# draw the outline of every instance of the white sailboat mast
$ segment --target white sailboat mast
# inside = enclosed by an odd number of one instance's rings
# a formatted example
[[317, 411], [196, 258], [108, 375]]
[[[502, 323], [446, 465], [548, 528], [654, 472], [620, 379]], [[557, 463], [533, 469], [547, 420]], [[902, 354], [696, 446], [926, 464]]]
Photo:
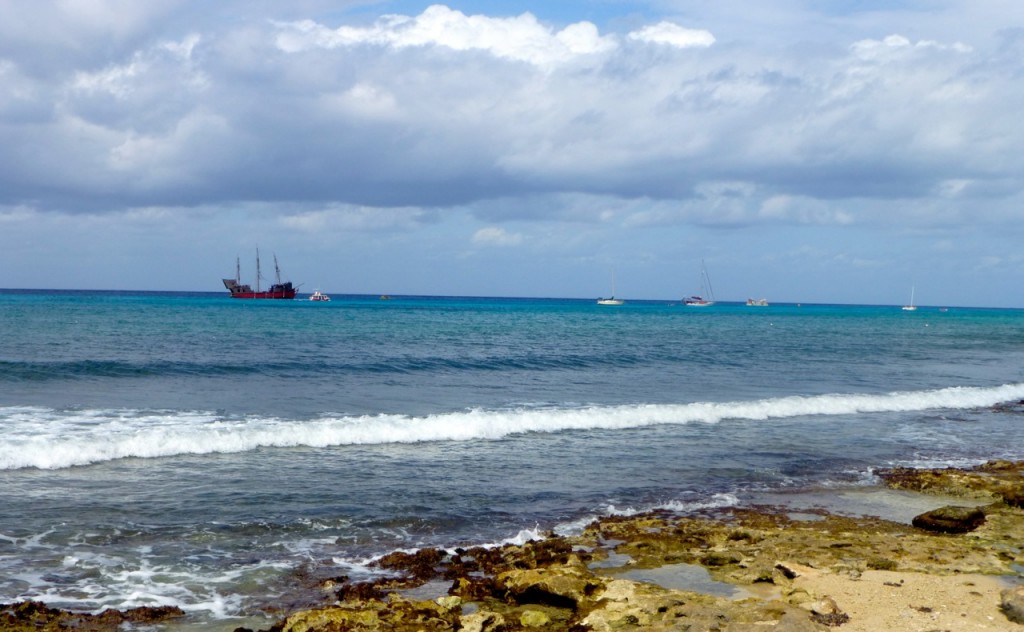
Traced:
[[708, 273], [707, 273], [705, 264], [702, 258], [701, 269], [701, 277], [702, 275], [701, 283], [705, 286], [706, 290], [707, 298], [714, 302], [715, 298], [713, 290]]

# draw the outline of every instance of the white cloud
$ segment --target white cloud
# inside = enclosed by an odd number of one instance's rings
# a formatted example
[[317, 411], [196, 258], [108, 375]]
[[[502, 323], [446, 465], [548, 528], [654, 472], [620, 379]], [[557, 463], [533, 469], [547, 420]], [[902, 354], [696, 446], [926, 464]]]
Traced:
[[542, 24], [529, 12], [510, 18], [494, 18], [482, 15], [467, 15], [442, 5], [432, 5], [418, 16], [387, 15], [369, 27], [344, 26], [332, 29], [309, 20], [279, 24], [278, 47], [285, 52], [296, 52], [317, 48], [331, 48], [362, 45], [387, 46], [396, 49], [433, 46], [444, 47], [457, 51], [486, 51], [498, 58], [527, 62], [538, 65], [551, 65], [580, 57], [610, 52], [618, 46], [613, 38], [600, 36], [595, 24], [584, 22], [571, 24], [558, 31]]
[[792, 222], [802, 224], [818, 224], [849, 225], [854, 223], [854, 218], [850, 213], [827, 202], [802, 196], [776, 195], [763, 200], [758, 211], [758, 216], [763, 219]]
[[669, 45], [680, 48], [701, 47], [709, 47], [715, 43], [715, 38], [709, 31], [689, 29], [671, 22], [663, 21], [658, 24], [646, 26], [628, 34], [629, 39], [650, 43]]
[[74, 89], [86, 92], [105, 92], [117, 98], [125, 98], [131, 90], [131, 83], [140, 73], [145, 71], [146, 65], [137, 54], [129, 63], [110, 67], [98, 72], [81, 72], [77, 73], [72, 84]]
[[394, 93], [386, 88], [367, 82], [359, 82], [344, 92], [323, 96], [324, 107], [329, 111], [338, 110], [365, 119], [384, 119], [395, 118], [400, 112], [397, 99]]
[[499, 227], [487, 227], [478, 230], [473, 236], [471, 240], [473, 244], [481, 246], [497, 246], [501, 247], [518, 246], [523, 242], [523, 235], [516, 233], [510, 233]]
[[415, 229], [433, 221], [431, 213], [423, 209], [406, 207], [402, 208], [379, 208], [363, 206], [358, 207], [352, 206], [333, 205], [325, 208], [291, 213], [280, 218], [280, 224], [288, 228], [313, 235], [321, 235], [325, 233], [338, 233], [394, 231], [407, 231]]
[[917, 42], [911, 42], [907, 37], [897, 34], [892, 34], [880, 40], [867, 39], [858, 41], [851, 45], [851, 51], [859, 58], [870, 61], [886, 61], [905, 55], [920, 51], [950, 51], [961, 54], [967, 54], [973, 51], [972, 47], [959, 42], [948, 45], [929, 40], [921, 40]]

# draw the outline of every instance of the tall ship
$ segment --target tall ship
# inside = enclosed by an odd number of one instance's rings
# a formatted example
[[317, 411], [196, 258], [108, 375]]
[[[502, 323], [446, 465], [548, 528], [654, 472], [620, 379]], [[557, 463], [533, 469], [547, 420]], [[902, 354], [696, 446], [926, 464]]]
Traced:
[[249, 299], [294, 299], [297, 290], [290, 281], [282, 282], [276, 254], [274, 256], [274, 263], [276, 283], [272, 284], [268, 290], [261, 290], [260, 285], [261, 278], [259, 250], [257, 248], [256, 265], [256, 287], [255, 291], [249, 284], [241, 284], [240, 279], [240, 260], [236, 257], [236, 277], [222, 279], [232, 298]]

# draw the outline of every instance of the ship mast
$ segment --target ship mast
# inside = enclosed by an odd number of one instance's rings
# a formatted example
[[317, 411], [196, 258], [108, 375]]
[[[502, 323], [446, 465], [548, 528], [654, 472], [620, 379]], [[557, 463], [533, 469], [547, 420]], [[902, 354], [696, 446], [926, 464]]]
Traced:
[[275, 268], [276, 281], [279, 286], [281, 284], [281, 280], [280, 273], [276, 256], [276, 252], [273, 256], [274, 260]]
[[257, 272], [256, 277], [256, 293], [260, 292], [260, 280], [261, 276], [260, 265], [260, 260], [258, 246], [255, 253], [257, 254], [256, 261], [256, 268]]
[[236, 283], [240, 283], [240, 257], [236, 255], [236, 278], [235, 276]]

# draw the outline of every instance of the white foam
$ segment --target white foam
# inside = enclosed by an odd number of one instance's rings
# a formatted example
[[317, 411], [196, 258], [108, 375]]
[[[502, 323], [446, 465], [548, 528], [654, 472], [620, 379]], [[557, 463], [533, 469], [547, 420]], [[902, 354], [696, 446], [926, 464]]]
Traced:
[[244, 595], [231, 593], [236, 585], [259, 581], [269, 569], [282, 572], [292, 567], [284, 562], [271, 563], [263, 562], [226, 569], [203, 569], [188, 565], [154, 563], [144, 557], [146, 550], [138, 550], [143, 557], [132, 559], [96, 554], [65, 555], [60, 562], [63, 570], [78, 575], [72, 591], [61, 585], [56, 585], [46, 577], [46, 568], [17, 570], [7, 572], [7, 579], [18, 581], [18, 592], [12, 598], [17, 601], [31, 599], [96, 614], [108, 608], [121, 609], [145, 606], [177, 606], [188, 612], [196, 612], [215, 619], [227, 619], [241, 616], [246, 607]]
[[1010, 384], [996, 387], [954, 387], [936, 390], [879, 394], [838, 394], [782, 397], [743, 402], [709, 402], [561, 408], [520, 408], [512, 410], [472, 410], [418, 417], [391, 414], [356, 416], [337, 416], [301, 421], [262, 417], [226, 418], [210, 412], [113, 410], [64, 411], [40, 408], [0, 408], [0, 425], [6, 430], [0, 448], [0, 470], [31, 468], [57, 469], [127, 458], [155, 458], [188, 454], [235, 453], [258, 449], [498, 439], [520, 433], [633, 428], [664, 424], [717, 423], [726, 420], [761, 420], [807, 416], [832, 416], [866, 413], [978, 408], [1024, 398], [1024, 384]]

